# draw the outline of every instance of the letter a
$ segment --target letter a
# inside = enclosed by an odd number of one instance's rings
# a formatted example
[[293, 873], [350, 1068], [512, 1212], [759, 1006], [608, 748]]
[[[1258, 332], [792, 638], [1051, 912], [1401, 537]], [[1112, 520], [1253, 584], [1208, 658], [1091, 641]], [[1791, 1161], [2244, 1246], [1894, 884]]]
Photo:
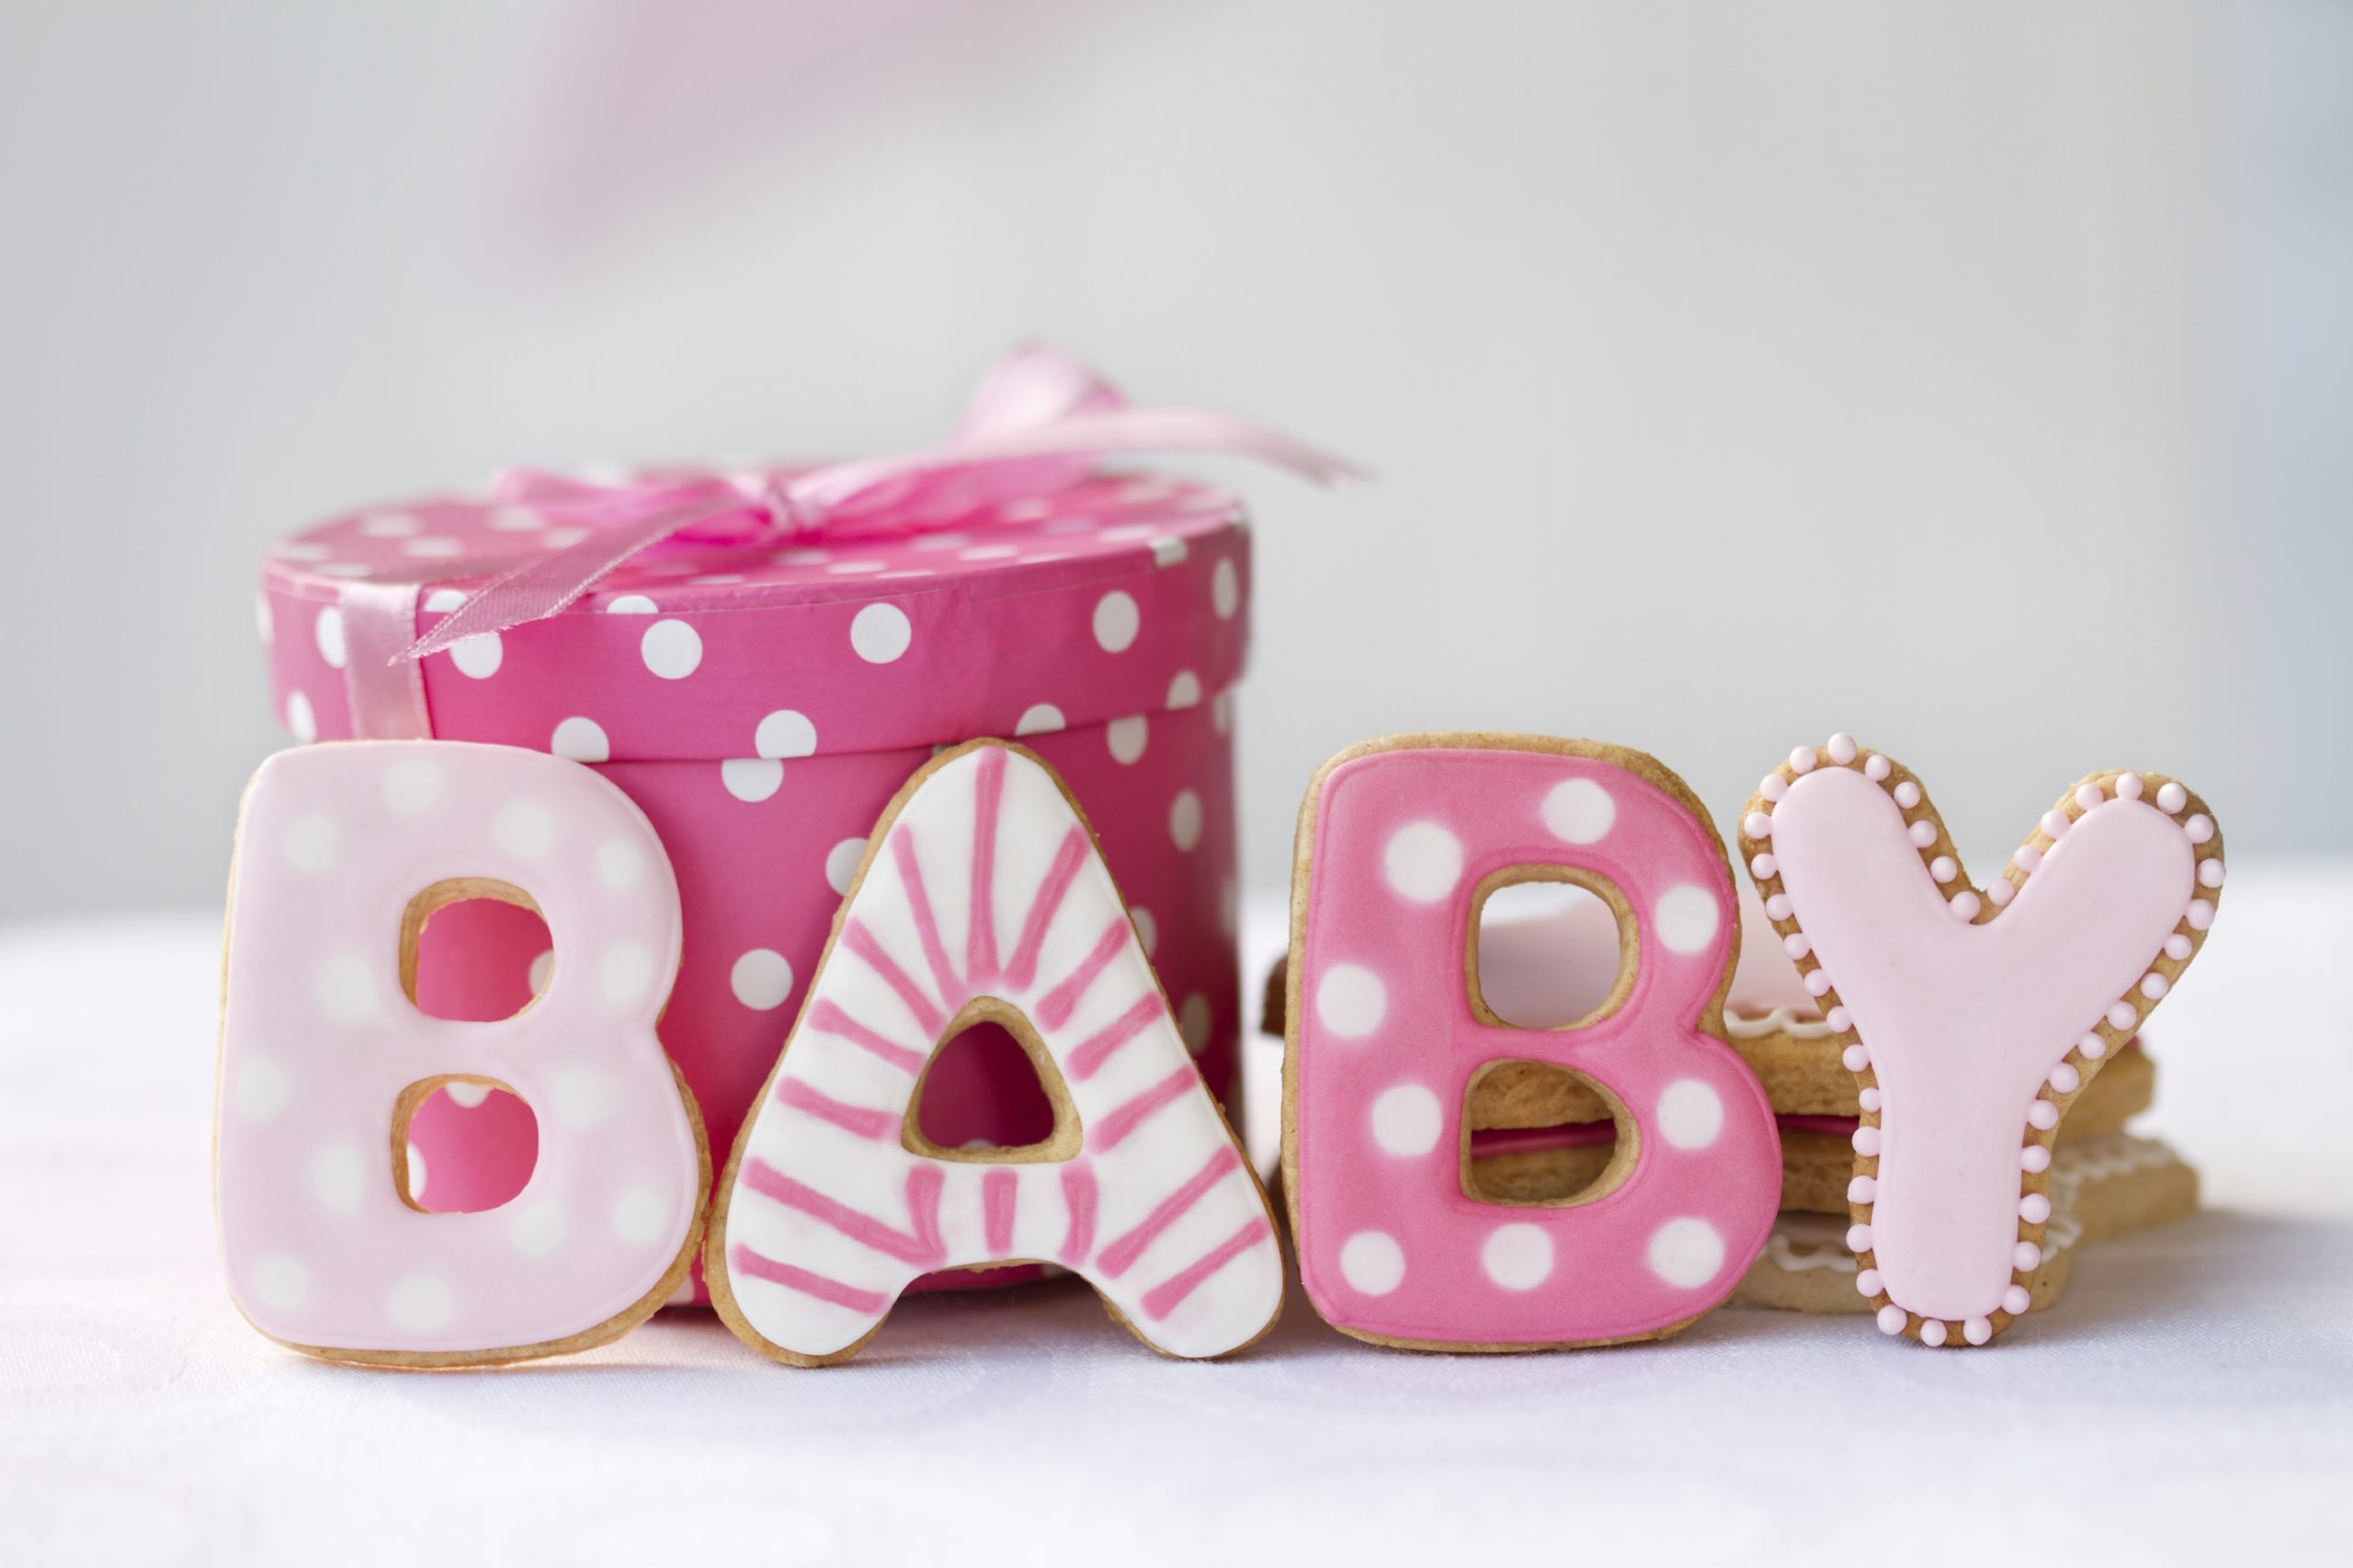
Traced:
[[[880, 821], [777, 1067], [744, 1128], [720, 1182], [704, 1260], [716, 1307], [740, 1337], [773, 1358], [808, 1366], [847, 1358], [867, 1343], [909, 1282], [933, 1270], [1013, 1261], [1055, 1262], [1086, 1278], [1138, 1338], [1172, 1357], [1213, 1358], [1245, 1346], [1270, 1328], [1282, 1305], [1283, 1265], [1265, 1195], [1188, 1054], [1108, 869], [1060, 778], [1026, 749], [986, 740], [942, 755], [915, 775]], [[1055, 1110], [1055, 1132], [1044, 1142], [1017, 1150], [945, 1150], [921, 1137], [912, 1109], [932, 1053], [968, 1027], [983, 1021], [1006, 1028], [1029, 1052]]]

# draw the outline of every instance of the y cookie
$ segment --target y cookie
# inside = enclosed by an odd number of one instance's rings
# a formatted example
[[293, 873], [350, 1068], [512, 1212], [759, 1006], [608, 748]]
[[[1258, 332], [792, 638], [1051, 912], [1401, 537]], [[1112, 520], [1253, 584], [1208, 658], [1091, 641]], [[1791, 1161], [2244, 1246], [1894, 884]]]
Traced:
[[1874, 1303], [1879, 1327], [1933, 1346], [1985, 1344], [2028, 1310], [2052, 1208], [2049, 1179], [2055, 1130], [2088, 1082], [2140, 1027], [2202, 947], [2224, 878], [2222, 836], [2204, 803], [2179, 783], [2154, 774], [2100, 772], [2068, 790], [1994, 881], [1981, 890], [1969, 882], [1940, 819], [1909, 770], [1839, 734], [1820, 750], [1802, 746], [1763, 781], [1743, 816], [1741, 847], [1771, 920], [1860, 1085], [1849, 1242], [1862, 1261], [1856, 1288]]

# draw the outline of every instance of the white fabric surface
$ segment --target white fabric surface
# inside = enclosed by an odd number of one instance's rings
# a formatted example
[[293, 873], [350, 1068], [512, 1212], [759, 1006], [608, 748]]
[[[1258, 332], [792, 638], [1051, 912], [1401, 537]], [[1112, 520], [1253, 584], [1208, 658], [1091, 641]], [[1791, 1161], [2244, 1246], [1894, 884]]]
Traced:
[[[670, 1312], [615, 1346], [572, 1360], [493, 1373], [407, 1375], [315, 1366], [266, 1343], [235, 1316], [216, 1276], [207, 1172], [218, 931], [204, 916], [129, 920], [0, 933], [0, 1562], [292, 1563], [813, 1562], [1461, 1562], [1515, 1546], [1557, 1560], [1938, 1562], [2342, 1559], [2353, 1509], [2353, 1163], [2347, 1157], [2353, 1042], [2339, 989], [2353, 938], [2353, 867], [2237, 866], [2212, 944], [2150, 1031], [2163, 1071], [2159, 1109], [2145, 1122], [2203, 1169], [2210, 1211], [2183, 1224], [2094, 1248], [2063, 1302], [1983, 1353], [1936, 1353], [1882, 1339], [1867, 1321], [1721, 1311], [1668, 1345], [1534, 1357], [1452, 1358], [1376, 1351], [1325, 1330], [1296, 1294], [1271, 1340], [1230, 1364], [1172, 1364], [1136, 1344], [1075, 1282], [905, 1303], [857, 1363], [808, 1372], [761, 1362], [706, 1312]], [[1252, 910], [1253, 960], [1281, 942], [1279, 908]]]

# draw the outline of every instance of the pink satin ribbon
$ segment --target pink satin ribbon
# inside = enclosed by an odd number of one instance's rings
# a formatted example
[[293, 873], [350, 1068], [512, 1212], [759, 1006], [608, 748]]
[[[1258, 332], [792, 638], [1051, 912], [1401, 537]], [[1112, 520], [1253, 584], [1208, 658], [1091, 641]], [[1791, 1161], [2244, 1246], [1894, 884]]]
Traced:
[[[949, 438], [935, 449], [821, 466], [603, 485], [535, 471], [513, 471], [497, 481], [497, 497], [586, 530], [577, 543], [525, 555], [509, 549], [463, 555], [344, 585], [340, 600], [350, 646], [345, 674], [355, 733], [363, 738], [428, 738], [433, 733], [417, 661], [468, 636], [501, 631], [561, 613], [618, 566], [645, 550], [669, 542], [716, 550], [768, 548], [810, 540], [912, 534], [951, 528], [1007, 501], [1052, 493], [1087, 479], [1100, 458], [1117, 453], [1192, 453], [1254, 458], [1331, 488], [1367, 478], [1361, 470], [1259, 425], [1211, 411], [1176, 406], [1133, 406], [1085, 364], [1051, 349], [1029, 347], [993, 365]], [[416, 635], [417, 605], [429, 585], [490, 577], [426, 636]]]
[[719, 547], [769, 546], [824, 539], [903, 535], [948, 528], [1005, 502], [1065, 488], [1088, 477], [1099, 458], [1116, 453], [1174, 452], [1241, 456], [1279, 466], [1321, 485], [1338, 486], [1366, 477], [1360, 470], [1260, 425], [1211, 411], [1176, 406], [1133, 406], [1086, 365], [1051, 349], [1030, 347], [1000, 359], [987, 373], [950, 437], [934, 449], [818, 467], [605, 486], [534, 472], [509, 472], [498, 482], [500, 500], [552, 514], [590, 530], [581, 541], [508, 567], [509, 560], [442, 562], [445, 580], [501, 572], [435, 627], [395, 654], [395, 661], [417, 660], [468, 636], [503, 630], [561, 613], [617, 566], [659, 542], [677, 539]]

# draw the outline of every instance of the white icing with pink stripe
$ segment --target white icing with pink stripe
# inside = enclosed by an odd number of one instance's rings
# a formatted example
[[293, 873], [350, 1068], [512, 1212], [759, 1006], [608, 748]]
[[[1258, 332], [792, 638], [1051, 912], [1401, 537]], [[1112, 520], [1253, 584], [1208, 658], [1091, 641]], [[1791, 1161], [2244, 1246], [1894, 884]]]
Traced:
[[[520, 749], [455, 743], [380, 742], [329, 744], [270, 757], [247, 790], [238, 840], [229, 917], [216, 1165], [219, 1224], [233, 1298], [260, 1331], [304, 1351], [338, 1359], [450, 1366], [577, 1350], [616, 1336], [654, 1311], [687, 1274], [709, 1175], [698, 1124], [654, 1032], [680, 952], [679, 904], [668, 858], [643, 814], [618, 790], [579, 764]], [[427, 1017], [406, 996], [402, 975], [404, 923], [427, 890], [455, 882], [505, 882], [538, 905], [558, 958], [545, 993], [514, 1018], [485, 1024]], [[430, 1213], [410, 1206], [395, 1186], [392, 1144], [404, 1097], [453, 1074], [506, 1085], [537, 1110], [540, 1150], [528, 1184], [508, 1205], [476, 1213]]]
[[[918, 774], [882, 821], [776, 1073], [739, 1139], [712, 1223], [704, 1268], [722, 1313], [747, 1342], [781, 1359], [813, 1363], [855, 1353], [910, 1281], [927, 1271], [1016, 1259], [1058, 1262], [1090, 1281], [1138, 1336], [1172, 1356], [1215, 1357], [1250, 1343], [1271, 1324], [1281, 1305], [1284, 1269], [1266, 1200], [1195, 1067], [1100, 854], [1053, 773], [1025, 750], [988, 741], [945, 755]], [[904, 1131], [919, 1075], [935, 1045], [975, 1015], [1026, 1022], [1061, 1077], [1071, 1125], [1027, 1161], [949, 1159], [908, 1148]]]
[[1864, 1085], [1850, 1245], [1863, 1256], [1881, 1328], [1934, 1344], [1984, 1344], [2029, 1306], [2028, 1280], [2042, 1258], [2052, 1142], [2065, 1108], [2168, 991], [2201, 944], [2222, 879], [2222, 844], [2202, 805], [2179, 784], [2162, 780], [2151, 804], [2145, 778], [2131, 773], [2097, 775], [2073, 789], [2013, 858], [1999, 898], [1947, 890], [1960, 874], [1941, 824], [1915, 781], [1839, 736], [1830, 748], [1864, 760], [1785, 773], [1778, 800], [1763, 790], [1751, 801], [1744, 845], [1789, 952], [1846, 1044], [1845, 1062]]

